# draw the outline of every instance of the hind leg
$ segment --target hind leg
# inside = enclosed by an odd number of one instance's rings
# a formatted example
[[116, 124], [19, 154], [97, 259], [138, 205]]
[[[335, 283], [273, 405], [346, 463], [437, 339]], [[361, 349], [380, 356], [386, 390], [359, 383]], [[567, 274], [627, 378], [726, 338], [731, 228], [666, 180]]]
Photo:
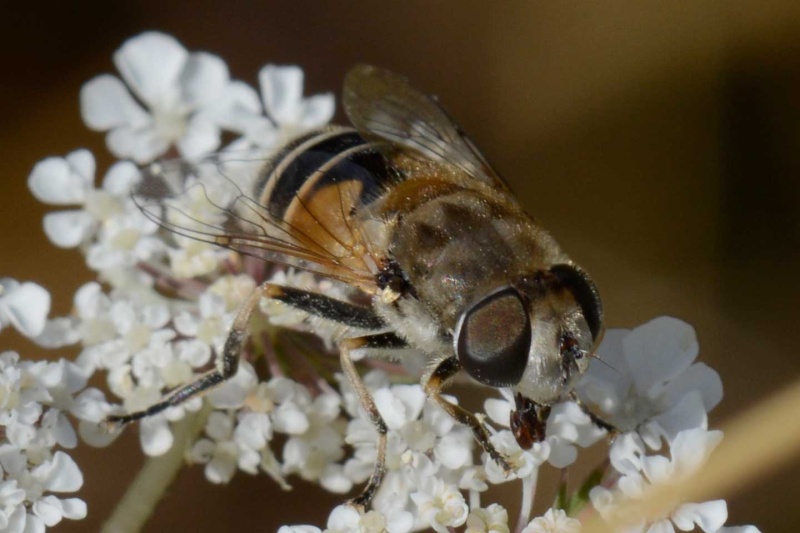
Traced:
[[215, 369], [206, 373], [194, 381], [175, 390], [161, 401], [144, 410], [124, 415], [112, 415], [106, 418], [105, 424], [119, 427], [140, 419], [157, 414], [173, 406], [177, 406], [194, 397], [208, 392], [235, 375], [238, 368], [240, 353], [249, 333], [249, 322], [253, 312], [261, 298], [265, 296], [285, 303], [310, 314], [346, 325], [363, 329], [385, 329], [383, 321], [373, 313], [370, 308], [341, 301], [319, 294], [288, 287], [265, 283], [253, 292], [239, 310], [226, 340], [223, 351]]

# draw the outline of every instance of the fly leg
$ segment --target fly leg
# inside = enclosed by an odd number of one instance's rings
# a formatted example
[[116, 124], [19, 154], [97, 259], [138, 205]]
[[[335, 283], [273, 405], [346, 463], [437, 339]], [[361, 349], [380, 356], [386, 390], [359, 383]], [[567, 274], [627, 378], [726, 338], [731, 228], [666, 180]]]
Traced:
[[253, 312], [263, 296], [279, 300], [305, 312], [349, 326], [370, 330], [385, 329], [385, 324], [370, 308], [331, 298], [323, 295], [294, 288], [265, 283], [253, 292], [238, 311], [224, 346], [223, 352], [217, 363], [217, 367], [190, 383], [179, 388], [157, 403], [144, 410], [124, 415], [112, 415], [106, 418], [105, 424], [111, 427], [120, 427], [137, 420], [160, 413], [171, 407], [179, 405], [196, 396], [204, 394], [234, 376], [238, 368], [240, 353], [249, 333], [248, 325]]
[[179, 405], [194, 397], [205, 393], [234, 376], [238, 368], [240, 352], [247, 337], [249, 320], [267, 285], [263, 285], [253, 292], [239, 310], [235, 318], [229, 334], [224, 345], [222, 356], [218, 359], [216, 368], [203, 375], [196, 380], [177, 389], [162, 400], [146, 409], [125, 415], [112, 415], [107, 417], [104, 422], [109, 427], [121, 427], [131, 422], [160, 413], [171, 407]]
[[455, 420], [469, 427], [484, 451], [504, 470], [507, 475], [514, 471], [507, 458], [490, 443], [490, 434], [482, 422], [472, 413], [444, 398], [441, 394], [442, 389], [448, 380], [452, 378], [461, 370], [461, 366], [456, 357], [450, 357], [441, 361], [424, 381], [423, 386], [427, 395], [440, 406]]
[[392, 333], [384, 333], [375, 335], [346, 339], [340, 343], [340, 361], [345, 374], [355, 391], [372, 424], [378, 432], [377, 455], [373, 471], [367, 484], [360, 495], [350, 500], [349, 504], [364, 509], [368, 506], [380, 485], [385, 474], [385, 459], [388, 429], [370, 393], [358, 372], [351, 356], [353, 350], [363, 349], [384, 351], [403, 348], [407, 347], [405, 341]]
[[[345, 339], [339, 343], [341, 366], [348, 380], [353, 387], [372, 424], [378, 433], [377, 454], [373, 472], [361, 494], [350, 500], [348, 504], [366, 509], [369, 505], [381, 483], [385, 473], [385, 460], [388, 428], [355, 366], [352, 356], [353, 350], [362, 350], [380, 353], [385, 356], [395, 350], [403, 349], [408, 347], [405, 340], [390, 332]], [[270, 298], [277, 299], [311, 314], [359, 329], [379, 331], [387, 328], [386, 324], [369, 308], [340, 301], [322, 295], [286, 287], [271, 286], [266, 292]]]

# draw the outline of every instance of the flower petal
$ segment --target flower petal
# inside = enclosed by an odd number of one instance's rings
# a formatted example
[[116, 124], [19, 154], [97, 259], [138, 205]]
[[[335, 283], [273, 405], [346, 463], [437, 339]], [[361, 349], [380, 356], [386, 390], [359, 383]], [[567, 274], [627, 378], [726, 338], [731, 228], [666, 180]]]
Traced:
[[33, 503], [32, 510], [36, 516], [40, 518], [45, 525], [52, 527], [58, 524], [62, 519], [62, 508], [59, 499], [51, 495], [50, 496], [46, 496]]
[[49, 292], [41, 286], [31, 282], [25, 282], [14, 287], [0, 297], [0, 325], [7, 320], [21, 333], [26, 336], [32, 337], [41, 333], [45, 327], [46, 317], [49, 312], [51, 300]]
[[342, 466], [337, 464], [328, 464], [324, 470], [320, 477], [320, 485], [327, 491], [337, 494], [345, 494], [351, 490], [353, 486], [353, 482], [346, 474]]
[[257, 381], [254, 371], [250, 365], [246, 363], [241, 363], [234, 377], [226, 381], [217, 388], [213, 390], [206, 396], [215, 408], [222, 409], [234, 409], [239, 408], [243, 405], [248, 393]]
[[632, 374], [637, 392], [641, 395], [651, 397], [662, 392], [657, 389], [686, 370], [698, 355], [699, 348], [694, 329], [691, 325], [672, 317], [662, 316], [636, 328], [623, 340], [623, 350]]
[[229, 74], [227, 66], [223, 60], [217, 56], [208, 53], [198, 52], [190, 55], [183, 67], [179, 80], [183, 100], [191, 109], [209, 104], [219, 97], [229, 80]]
[[682, 431], [678, 434], [672, 444], [670, 449], [674, 466], [675, 474], [681, 476], [690, 474], [696, 471], [715, 447], [719, 444], [723, 435], [721, 431], [717, 430], [707, 431], [700, 428]]
[[64, 518], [73, 519], [84, 519], [87, 515], [87, 505], [83, 500], [76, 498], [61, 499], [62, 510]]
[[64, 248], [72, 248], [77, 246], [83, 242], [89, 235], [93, 226], [93, 219], [90, 214], [82, 210], [70, 210], [46, 214], [43, 220], [43, 228], [46, 235], [51, 242], [57, 246]]
[[267, 128], [275, 129], [262, 114], [262, 105], [257, 93], [251, 86], [239, 81], [233, 81], [225, 86], [221, 94], [216, 98], [214, 102], [210, 102], [204, 110], [215, 122], [225, 129], [244, 134], [251, 130], [259, 129], [265, 122]]
[[52, 320], [46, 321], [44, 328], [40, 334], [33, 339], [39, 346], [52, 349], [59, 348], [77, 343], [82, 338], [77, 328], [78, 320], [74, 317], [59, 317]]
[[33, 514], [26, 514], [26, 519], [24, 529], [18, 530], [22, 533], [45, 533], [46, 527], [42, 520], [37, 516]]
[[562, 439], [554, 439], [551, 443], [551, 451], [547, 461], [557, 468], [564, 468], [575, 462], [577, 458], [577, 451], [576, 447], [571, 445]]
[[502, 399], [490, 398], [484, 402], [484, 411], [493, 422], [499, 425], [505, 426], [509, 426], [512, 407], [510, 402]]
[[185, 134], [177, 141], [177, 147], [182, 156], [190, 160], [196, 160], [216, 150], [220, 144], [220, 129], [213, 122], [201, 116], [193, 116], [189, 121], [187, 125]]
[[333, 117], [335, 110], [335, 100], [331, 93], [316, 95], [309, 98], [304, 102], [300, 119], [300, 126], [309, 129], [323, 125], [329, 122]]
[[137, 183], [140, 178], [140, 172], [136, 165], [128, 161], [120, 161], [111, 166], [104, 177], [102, 186], [104, 190], [116, 196], [122, 197], [126, 196], [130, 193], [133, 186]]
[[328, 529], [346, 531], [353, 531], [358, 529], [358, 525], [360, 518], [360, 512], [353, 507], [346, 505], [339, 505], [333, 509], [329, 516], [327, 523]]
[[158, 416], [143, 419], [140, 425], [140, 440], [144, 453], [150, 456], [157, 456], [162, 455], [170, 449], [173, 443], [174, 439], [169, 426], [165, 418]]
[[617, 471], [623, 474], [636, 474], [641, 468], [642, 457], [645, 453], [645, 449], [644, 444], [639, 436], [635, 433], [626, 433], [617, 437], [614, 441], [609, 451], [609, 456], [611, 463]]
[[282, 526], [279, 528], [277, 533], [323, 533], [318, 527], [307, 525], [297, 525], [295, 526]]
[[727, 519], [728, 514], [726, 501], [722, 500], [715, 500], [702, 503], [689, 503], [680, 505], [675, 511], [672, 516], [672, 520], [679, 529], [686, 531], [693, 531], [696, 523], [705, 533], [715, 533], [720, 529]]
[[106, 136], [106, 143], [110, 151], [115, 155], [121, 158], [130, 158], [140, 164], [152, 162], [155, 158], [165, 153], [170, 146], [170, 142], [160, 135], [150, 126], [139, 126], [135, 127], [123, 126], [113, 130]]
[[84, 122], [89, 128], [99, 132], [125, 125], [140, 125], [146, 123], [149, 119], [147, 113], [133, 98], [121, 80], [114, 76], [108, 75], [100, 75], [84, 84], [80, 93], [80, 99], [81, 115]]
[[85, 185], [90, 187], [92, 186], [96, 169], [96, 165], [94, 157], [90, 151], [85, 149], [79, 149], [68, 154], [65, 158], [67, 162], [73, 170], [83, 180]]
[[185, 48], [174, 37], [158, 32], [146, 32], [126, 41], [114, 55], [114, 62], [122, 76], [136, 96], [148, 105], [162, 107], [177, 103], [177, 82], [189, 55]]
[[456, 470], [471, 463], [472, 457], [472, 439], [465, 439], [460, 435], [456, 433], [451, 433], [441, 437], [434, 450], [435, 457], [447, 468], [452, 470]]
[[707, 418], [701, 394], [696, 391], [690, 391], [676, 405], [666, 412], [656, 416], [651, 420], [655, 422], [661, 430], [660, 435], [666, 438], [669, 443], [673, 442], [678, 433], [684, 430], [695, 428], [707, 429]]
[[267, 114], [279, 124], [293, 123], [299, 119], [302, 111], [300, 107], [302, 96], [304, 75], [302, 69], [296, 66], [286, 66], [266, 65], [259, 73], [259, 79], [265, 107]]
[[718, 373], [703, 363], [695, 363], [675, 379], [670, 382], [665, 391], [665, 399], [668, 404], [674, 404], [688, 393], [692, 391], [698, 391], [702, 396], [702, 401], [705, 411], [708, 412], [714, 408], [721, 400], [723, 396], [722, 382]]
[[32, 474], [35, 479], [41, 483], [45, 490], [53, 492], [74, 492], [80, 489], [83, 484], [83, 477], [81, 472], [74, 460], [63, 452], [57, 450], [51, 460], [44, 463], [32, 470]]
[[91, 152], [84, 150], [79, 150], [69, 154], [66, 158], [54, 157], [47, 158], [36, 164], [28, 178], [28, 187], [36, 198], [41, 202], [54, 205], [70, 205], [83, 203], [87, 192], [91, 187], [94, 179], [95, 163]]

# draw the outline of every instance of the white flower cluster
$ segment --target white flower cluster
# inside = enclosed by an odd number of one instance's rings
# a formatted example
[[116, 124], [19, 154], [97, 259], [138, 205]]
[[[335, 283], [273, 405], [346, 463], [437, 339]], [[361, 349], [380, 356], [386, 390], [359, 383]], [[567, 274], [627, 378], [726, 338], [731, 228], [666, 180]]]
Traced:
[[[81, 438], [95, 446], [114, 440], [99, 424], [107, 415], [141, 410], [213, 368], [239, 305], [266, 279], [347, 299], [348, 288], [306, 273], [272, 269], [205, 243], [165, 232], [141, 211], [132, 193], [143, 181], [138, 165], [154, 163], [159, 157], [181, 155], [181, 178], [188, 184], [173, 215], [182, 217], [182, 228], [215, 215], [213, 206], [226, 205], [243, 186], [228, 187], [248, 161], [264, 156], [301, 131], [328, 123], [335, 107], [331, 94], [303, 98], [303, 72], [297, 67], [265, 66], [259, 74], [260, 92], [230, 77], [224, 61], [208, 53], [190, 53], [172, 37], [152, 31], [128, 40], [113, 57], [122, 79], [107, 74], [88, 81], [81, 93], [81, 112], [88, 127], [107, 132], [108, 149], [121, 158], [95, 187], [95, 159], [86, 149], [41, 161], [29, 174], [29, 189], [42, 202], [63, 208], [44, 217], [44, 232], [56, 246], [79, 248], [98, 278], [77, 290], [71, 315], [45, 320], [50, 295], [36, 285], [3, 280], [0, 296], [0, 328], [10, 324], [48, 349], [77, 344], [81, 350], [75, 363], [19, 363], [14, 353], [0, 355], [0, 424], [5, 430], [0, 448], [0, 524], [55, 524], [61, 517], [80, 518], [86, 513], [81, 500], [60, 500], [44, 492], [72, 492], [81, 486], [80, 472], [67, 455], [53, 447], [75, 447], [77, 439], [65, 412], [78, 419]], [[347, 380], [339, 379], [333, 347], [341, 329], [275, 302], [263, 300], [236, 376], [212, 392], [140, 421], [141, 446], [147, 455], [162, 455], [175, 444], [171, 424], [192, 412], [205, 417], [203, 436], [188, 445], [187, 459], [204, 465], [206, 477], [213, 483], [228, 483], [237, 471], [264, 472], [285, 488], [294, 474], [339, 494], [351, 493], [369, 478], [376, 455], [377, 434]], [[479, 458], [472, 433], [427, 399], [421, 387], [392, 379], [403, 367], [381, 361], [363, 377], [389, 429], [385, 477], [368, 511], [343, 505], [333, 509], [324, 532], [402, 532], [431, 528], [440, 533], [463, 527], [466, 532], [574, 533], [581, 523], [562, 507], [530, 520], [539, 467], [566, 468], [577, 460], [578, 448], [592, 445], [606, 435], [575, 402], [553, 405], [543, 442], [521, 450], [508, 426], [514, 404], [507, 392], [484, 403], [494, 446], [508, 457], [516, 469], [508, 478], [486, 454]], [[604, 516], [613, 517], [616, 491], [635, 497], [645, 485], [694, 469], [721, 435], [707, 429], [707, 412], [722, 399], [718, 374], [695, 359], [699, 350], [690, 325], [663, 317], [631, 331], [610, 330], [579, 391], [583, 399], [601, 417], [623, 431], [611, 448], [611, 469], [591, 494], [591, 504]], [[696, 505], [685, 503], [655, 524], [636, 523], [630, 531], [665, 531], [697, 525], [707, 532], [726, 531], [724, 501]], [[493, 485], [518, 481], [523, 505], [515, 522], [498, 503], [482, 504]], [[82, 389], [95, 372], [103, 372], [111, 401], [98, 389]], [[316, 525], [283, 526], [282, 532], [318, 532]], [[224, 184], [213, 182], [225, 160]], [[275, 434], [282, 434], [282, 450], [272, 448]], [[239, 136], [222, 148], [222, 134]], [[233, 157], [210, 156], [214, 150]]]
[[[77, 446], [77, 435], [67, 413], [80, 420], [87, 418], [86, 399], [94, 393], [86, 388], [87, 376], [77, 365], [62, 359], [56, 362], [38, 361], [21, 361], [17, 352], [3, 351], [0, 355], [0, 530], [15, 533], [40, 532], [59, 523], [63, 518], [80, 519], [86, 517], [87, 505], [79, 498], [63, 498], [57, 495], [76, 492], [83, 484], [82, 473], [71, 457], [62, 450]], [[22, 283], [6, 278], [0, 281], [0, 329], [9, 323], [25, 336], [31, 337], [42, 333], [50, 306], [50, 294], [35, 283]]]

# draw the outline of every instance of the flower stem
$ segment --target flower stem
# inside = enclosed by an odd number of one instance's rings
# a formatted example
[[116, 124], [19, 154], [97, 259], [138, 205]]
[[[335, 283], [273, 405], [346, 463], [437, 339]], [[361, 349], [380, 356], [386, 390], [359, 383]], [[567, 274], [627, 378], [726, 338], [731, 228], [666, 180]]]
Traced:
[[522, 479], [522, 502], [520, 512], [517, 521], [515, 532], [518, 533], [524, 529], [529, 522], [535, 497], [538, 478], [538, 466], [533, 469], [533, 470], [530, 476]]
[[174, 443], [170, 449], [162, 456], [148, 458], [143, 467], [132, 482], [109, 518], [104, 524], [101, 533], [124, 533], [140, 531], [184, 463], [185, 451], [202, 431], [212, 406], [205, 401], [201, 410], [196, 413], [189, 413], [173, 426]]

